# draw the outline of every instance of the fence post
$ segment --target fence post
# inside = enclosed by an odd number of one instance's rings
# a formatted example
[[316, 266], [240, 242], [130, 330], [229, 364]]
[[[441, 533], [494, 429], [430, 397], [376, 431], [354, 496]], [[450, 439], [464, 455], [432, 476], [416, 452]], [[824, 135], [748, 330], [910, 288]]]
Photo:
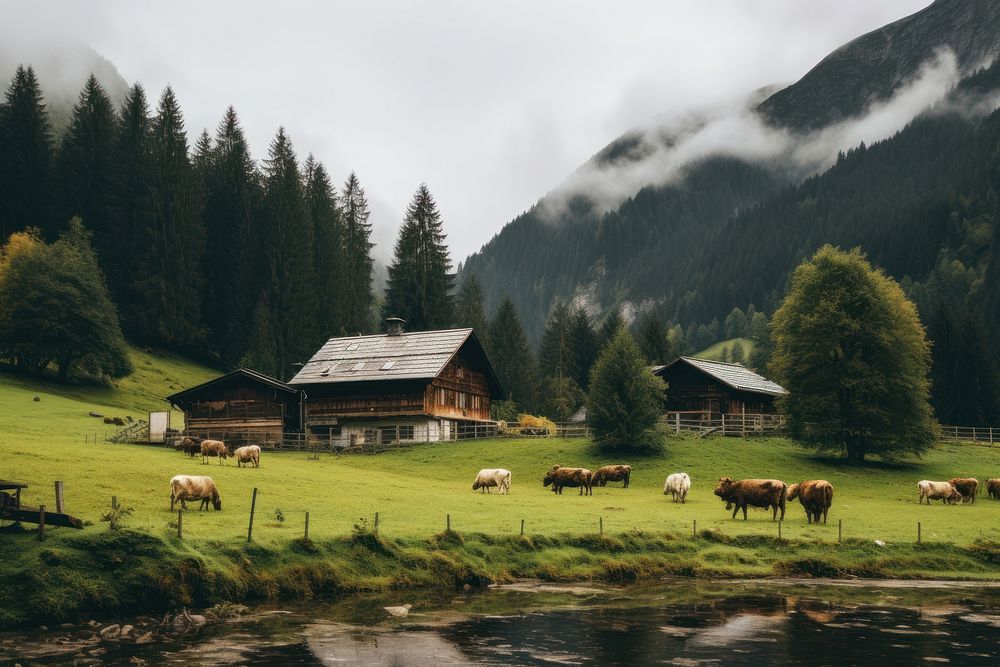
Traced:
[[55, 493], [56, 513], [64, 513], [64, 483], [61, 481], [55, 481]]
[[45, 519], [46, 509], [45, 505], [39, 505], [39, 512], [38, 537], [39, 541], [44, 541]]
[[376, 511], [374, 515], [374, 532], [377, 536], [378, 535], [379, 529], [379, 512]]
[[842, 519], [838, 519], [838, 544], [842, 542]]
[[599, 517], [599, 529], [600, 535], [603, 535], [603, 516]]
[[183, 512], [180, 508], [178, 511], [177, 532], [177, 536], [179, 540], [183, 540], [182, 534]]
[[697, 519], [693, 520], [692, 533], [692, 537], [696, 539], [697, 533], [696, 524], [697, 524], [696, 520]]
[[309, 511], [305, 511], [305, 522], [304, 541], [309, 542], [309, 522], [310, 516]]
[[112, 508], [113, 510], [117, 509], [118, 505], [117, 498], [118, 497], [113, 495], [112, 498]]
[[521, 518], [520, 534], [523, 538], [524, 534], [524, 530], [525, 520]]
[[921, 544], [921, 522], [917, 521], [917, 544]]
[[724, 437], [726, 436], [726, 426], [725, 413], [721, 413], [721, 432]]
[[446, 514], [446, 532], [451, 532], [451, 523], [450, 514]]
[[249, 520], [248, 533], [247, 539], [248, 543], [252, 541], [252, 533], [256, 499], [258, 490], [256, 486], [253, 489]]

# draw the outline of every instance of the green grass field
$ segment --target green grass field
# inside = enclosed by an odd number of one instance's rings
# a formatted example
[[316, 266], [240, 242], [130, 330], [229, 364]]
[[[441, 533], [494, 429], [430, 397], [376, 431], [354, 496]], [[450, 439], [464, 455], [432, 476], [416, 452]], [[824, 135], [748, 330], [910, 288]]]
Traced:
[[[603, 456], [587, 440], [513, 439], [429, 444], [378, 455], [323, 456], [316, 462], [297, 452], [264, 452], [259, 470], [201, 462], [166, 448], [84, 442], [84, 434], [106, 428], [87, 412], [135, 416], [164, 406], [159, 397], [211, 377], [215, 372], [170, 356], [133, 352], [138, 373], [116, 389], [60, 386], [0, 374], [0, 477], [28, 482], [24, 503], [54, 505], [53, 481], [64, 481], [66, 511], [91, 523], [83, 530], [55, 529], [41, 545], [30, 532], [0, 537], [0, 558], [10, 564], [4, 581], [33, 580], [45, 590], [34, 603], [49, 616], [88, 606], [109, 608], [151, 595], [138, 578], [95, 579], [94, 563], [135, 564], [156, 571], [164, 560], [186, 564], [158, 582], [157, 596], [187, 577], [196, 579], [203, 599], [271, 598], [298, 579], [288, 572], [311, 572], [299, 586], [307, 591], [326, 579], [315, 572], [336, 572], [337, 590], [530, 576], [560, 579], [599, 577], [618, 578], [669, 572], [700, 576], [807, 574], [876, 576], [999, 577], [1000, 503], [982, 496], [974, 505], [917, 505], [916, 481], [957, 476], [1000, 477], [1000, 450], [970, 445], [941, 445], [921, 460], [895, 465], [872, 463], [861, 468], [811, 453], [784, 439], [669, 439], [664, 454], [650, 457]], [[733, 520], [712, 490], [719, 476], [780, 478], [788, 482], [825, 477], [836, 489], [829, 525], [808, 525], [799, 504], [790, 503], [780, 542], [768, 512], [751, 512], [749, 521]], [[630, 489], [610, 485], [582, 498], [569, 488], [559, 497], [540, 485], [543, 474], [552, 464], [592, 467], [619, 461], [634, 466]], [[176, 540], [176, 514], [169, 511], [169, 478], [180, 473], [212, 475], [221, 491], [223, 511], [186, 512], [183, 543]], [[474, 475], [482, 467], [506, 467], [514, 473], [510, 496], [471, 492]], [[99, 516], [108, 510], [112, 495], [134, 511], [126, 526], [148, 538], [111, 535]], [[674, 504], [661, 493], [665, 476], [683, 470], [694, 480], [687, 504]], [[351, 530], [379, 512], [381, 540], [360, 551]], [[247, 593], [245, 570], [266, 565], [268, 588]], [[28, 590], [26, 582], [0, 594], [0, 624], [9, 605]], [[251, 495], [258, 488], [253, 547], [245, 544]], [[310, 511], [310, 536], [319, 548], [301, 543], [305, 512]], [[448, 514], [457, 537], [442, 535]], [[837, 521], [842, 519], [845, 544], [837, 545]], [[925, 546], [915, 547], [918, 520]], [[699, 538], [691, 541], [692, 522], [696, 520]], [[596, 538], [602, 518], [606, 537]], [[518, 537], [523, 518], [527, 537]]]
[[743, 349], [743, 364], [749, 358], [754, 349], [754, 344], [752, 340], [748, 338], [734, 338], [718, 342], [691, 356], [699, 358], [713, 360], [721, 360], [725, 354], [726, 361], [731, 361], [732, 348], [738, 341]]

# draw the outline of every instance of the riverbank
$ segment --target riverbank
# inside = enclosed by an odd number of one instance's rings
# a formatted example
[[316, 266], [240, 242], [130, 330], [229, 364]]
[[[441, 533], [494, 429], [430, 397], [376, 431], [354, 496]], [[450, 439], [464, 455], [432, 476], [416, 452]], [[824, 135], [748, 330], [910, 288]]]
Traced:
[[250, 603], [327, 600], [352, 593], [426, 589], [453, 590], [531, 578], [554, 582], [587, 581], [629, 582], [666, 576], [693, 578], [833, 577], [939, 579], [1000, 579], [1000, 543], [979, 542], [966, 546], [935, 543], [878, 545], [868, 540], [822, 543], [748, 535], [730, 537], [707, 529], [696, 536], [637, 532], [611, 535], [493, 536], [477, 533], [443, 532], [424, 540], [409, 538], [386, 539], [364, 529], [348, 537], [315, 541], [291, 540], [279, 546], [223, 542], [184, 543], [131, 531], [101, 531], [74, 538], [65, 533], [39, 545], [32, 534], [6, 535], [4, 551], [9, 559], [0, 573], [0, 626], [75, 621], [88, 614], [151, 613], [230, 602]]

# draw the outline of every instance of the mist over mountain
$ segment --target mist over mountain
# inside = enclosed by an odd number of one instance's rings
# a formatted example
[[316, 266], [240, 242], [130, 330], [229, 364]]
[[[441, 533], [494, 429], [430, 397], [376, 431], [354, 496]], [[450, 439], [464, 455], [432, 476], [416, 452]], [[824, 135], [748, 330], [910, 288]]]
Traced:
[[[610, 143], [528, 211], [516, 218], [462, 265], [463, 274], [476, 273], [486, 290], [489, 310], [508, 294], [521, 310], [530, 337], [536, 340], [555, 301], [567, 301], [586, 308], [596, 318], [619, 308], [628, 319], [645, 310], [658, 309], [674, 322], [687, 326], [723, 318], [733, 306], [772, 309], [793, 264], [827, 241], [861, 246], [899, 278], [926, 281], [946, 243], [943, 230], [950, 222], [947, 199], [972, 184], [935, 171], [934, 162], [960, 157], [942, 134], [959, 125], [972, 133], [998, 105], [997, 90], [978, 69], [990, 63], [1000, 47], [1000, 6], [979, 0], [939, 0], [926, 9], [849, 42], [831, 53], [797, 82], [779, 90], [763, 89], [721, 108], [700, 110], [683, 117], [661, 118]], [[896, 134], [912, 123], [934, 153], [915, 151], [911, 159], [926, 160], [927, 189], [878, 189], [878, 177], [854, 201], [854, 210], [839, 210], [839, 203], [821, 199], [814, 203], [827, 216], [815, 221], [785, 207], [778, 222], [754, 215], [804, 182], [835, 182], [844, 177], [844, 153], [857, 162], [878, 161], [856, 147], [901, 141]], [[876, 202], [891, 201], [890, 216], [909, 210], [921, 221], [920, 234], [908, 235], [906, 220], [895, 222], [890, 233], [884, 220], [858, 210]], [[886, 244], [908, 245], [906, 261], [887, 251]], [[794, 239], [773, 236], [773, 226], [783, 225]], [[950, 195], [941, 194], [935, 185], [950, 181]], [[754, 258], [767, 255], [769, 264], [762, 271]]]

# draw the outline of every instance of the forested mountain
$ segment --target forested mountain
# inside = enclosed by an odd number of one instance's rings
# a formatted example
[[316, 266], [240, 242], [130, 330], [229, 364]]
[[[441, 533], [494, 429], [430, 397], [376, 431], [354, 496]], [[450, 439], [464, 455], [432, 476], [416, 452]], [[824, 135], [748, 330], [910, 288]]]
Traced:
[[[679, 166], [656, 158], [704, 128], [712, 119], [696, 114], [666, 126], [629, 133], [605, 147], [562, 187], [519, 216], [462, 264], [462, 278], [475, 273], [484, 287], [489, 313], [508, 295], [521, 313], [528, 338], [538, 342], [546, 318], [559, 300], [585, 306], [596, 318], [620, 308], [627, 318], [652, 309], [685, 328], [723, 319], [734, 306], [773, 310], [791, 267], [825, 242], [861, 246], [878, 266], [911, 283], [928, 281], [941, 253], [953, 252], [955, 219], [980, 214], [966, 208], [987, 195], [981, 184], [991, 165], [990, 144], [983, 143], [993, 124], [982, 116], [997, 105], [981, 92], [993, 86], [993, 74], [974, 74], [978, 66], [989, 63], [1000, 48], [1000, 5], [982, 0], [939, 0], [926, 9], [859, 38], [836, 50], [796, 83], [776, 92], [762, 90], [738, 117], [773, 129], [763, 138], [784, 144], [756, 158], [737, 144], [720, 145]], [[820, 129], [863, 114], [875, 103], [886, 103], [905, 86], [921, 86], [920, 76], [945, 53], [942, 78], [958, 74], [968, 78], [947, 104], [926, 112], [898, 135], [870, 148], [857, 146], [834, 163], [796, 161], [796, 149], [815, 149], [825, 135]], [[616, 169], [640, 164], [664, 169], [658, 184], [646, 184], [610, 208], [584, 188], [571, 185], [588, 169], [613, 180]], [[801, 182], [819, 163], [827, 171]], [[986, 283], [997, 272], [985, 261]], [[899, 130], [918, 111], [899, 117]], [[991, 298], [992, 287], [985, 287], [982, 298]], [[990, 332], [994, 341], [1000, 340], [995, 326]]]

